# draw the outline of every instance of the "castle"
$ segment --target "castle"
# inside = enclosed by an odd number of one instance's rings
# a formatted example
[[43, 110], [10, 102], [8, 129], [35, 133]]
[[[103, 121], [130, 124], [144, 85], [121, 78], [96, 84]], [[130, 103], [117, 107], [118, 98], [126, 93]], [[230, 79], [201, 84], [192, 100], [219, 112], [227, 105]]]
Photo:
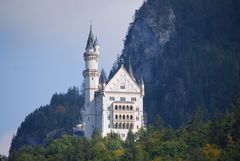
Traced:
[[92, 28], [91, 26], [88, 39], [84, 54], [85, 68], [83, 72], [85, 88], [85, 101], [84, 106], [82, 109], [82, 117], [84, 125], [84, 136], [88, 138], [92, 136], [94, 128], [97, 128], [103, 137], [112, 132], [118, 134], [124, 141], [130, 128], [134, 133], [144, 126], [143, 107], [144, 87], [144, 83], [142, 78], [138, 83], [135, 78], [132, 71], [131, 65], [130, 64], [128, 72], [123, 65], [119, 68], [115, 75], [109, 80], [99, 82], [100, 73], [98, 69], [98, 63], [100, 54], [99, 49], [100, 47], [96, 37], [95, 39], [92, 32]]

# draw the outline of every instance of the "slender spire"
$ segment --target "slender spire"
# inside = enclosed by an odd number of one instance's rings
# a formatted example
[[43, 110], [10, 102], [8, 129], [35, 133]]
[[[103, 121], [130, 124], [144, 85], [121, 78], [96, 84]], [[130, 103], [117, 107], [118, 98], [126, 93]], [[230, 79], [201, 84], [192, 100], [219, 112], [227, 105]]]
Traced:
[[94, 38], [92, 30], [92, 25], [90, 25], [90, 30], [87, 42], [86, 49], [85, 47], [86, 51], [88, 49], [93, 49], [94, 47]]
[[98, 40], [96, 36], [96, 38], [94, 42], [94, 47], [97, 46], [99, 46]]
[[131, 77], [135, 80], [135, 79], [132, 68], [130, 58], [129, 56], [129, 67], [128, 71]]

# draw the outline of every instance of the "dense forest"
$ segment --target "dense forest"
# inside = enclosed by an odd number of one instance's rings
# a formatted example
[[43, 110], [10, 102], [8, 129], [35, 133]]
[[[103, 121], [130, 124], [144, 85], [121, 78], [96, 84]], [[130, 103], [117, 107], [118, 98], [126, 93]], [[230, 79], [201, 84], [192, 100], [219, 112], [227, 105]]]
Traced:
[[65, 135], [58, 139], [50, 141], [45, 147], [40, 146], [33, 148], [29, 146], [23, 146], [17, 151], [13, 151], [9, 157], [9, 161], [90, 161], [169, 161], [236, 161], [240, 159], [240, 98], [238, 98], [231, 106], [228, 113], [215, 120], [209, 121], [204, 123], [202, 119], [202, 113], [201, 108], [197, 110], [189, 122], [183, 127], [178, 129], [174, 129], [165, 126], [160, 116], [156, 116], [154, 124], [148, 127], [148, 129], [141, 129], [138, 133], [134, 134], [129, 130], [127, 138], [124, 142], [116, 134], [110, 134], [103, 139], [97, 129], [95, 130], [91, 139], [82, 138]]
[[52, 97], [49, 105], [43, 106], [37, 109], [33, 112], [27, 116], [18, 129], [15, 137], [13, 138], [10, 150], [10, 152], [18, 149], [23, 145], [28, 145], [33, 147], [41, 145], [46, 145], [49, 140], [58, 138], [64, 135], [73, 135], [73, 127], [78, 124], [81, 119], [80, 112], [82, 106], [84, 102], [84, 98], [78, 88], [74, 87], [69, 89], [66, 94], [54, 94]]

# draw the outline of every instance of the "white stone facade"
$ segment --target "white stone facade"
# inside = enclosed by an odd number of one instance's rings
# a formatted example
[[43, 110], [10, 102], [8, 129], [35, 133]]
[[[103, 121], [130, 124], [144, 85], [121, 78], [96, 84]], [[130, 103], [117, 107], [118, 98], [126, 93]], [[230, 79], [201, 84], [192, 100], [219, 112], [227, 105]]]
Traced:
[[124, 66], [121, 66], [112, 79], [104, 83], [99, 83], [99, 77], [100, 75], [98, 69], [99, 47], [97, 40], [93, 40], [92, 30], [90, 30], [88, 41], [85, 53], [84, 52], [85, 68], [83, 74], [85, 82], [85, 102], [82, 115], [83, 115], [83, 121], [85, 125], [85, 129], [84, 134], [87, 138], [91, 137], [94, 129], [95, 128], [99, 129], [100, 132], [103, 137], [112, 132], [117, 133], [124, 141], [130, 128], [133, 132], [137, 132], [140, 128], [144, 126], [143, 109], [144, 85], [143, 81], [141, 79], [141, 83], [137, 83], [133, 75], [128, 73]]

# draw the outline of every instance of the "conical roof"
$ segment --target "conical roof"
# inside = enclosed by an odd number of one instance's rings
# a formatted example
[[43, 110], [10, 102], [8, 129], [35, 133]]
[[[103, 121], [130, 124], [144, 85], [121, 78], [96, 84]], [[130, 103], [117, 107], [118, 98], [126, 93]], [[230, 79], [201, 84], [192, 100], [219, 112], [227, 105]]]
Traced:
[[87, 42], [86, 49], [85, 47], [86, 50], [91, 49], [95, 48], [94, 47], [94, 38], [92, 30], [92, 25], [90, 25], [90, 30]]
[[98, 40], [96, 36], [95, 42], [94, 40], [94, 45], [92, 46], [96, 47], [94, 46], [99, 46]]

